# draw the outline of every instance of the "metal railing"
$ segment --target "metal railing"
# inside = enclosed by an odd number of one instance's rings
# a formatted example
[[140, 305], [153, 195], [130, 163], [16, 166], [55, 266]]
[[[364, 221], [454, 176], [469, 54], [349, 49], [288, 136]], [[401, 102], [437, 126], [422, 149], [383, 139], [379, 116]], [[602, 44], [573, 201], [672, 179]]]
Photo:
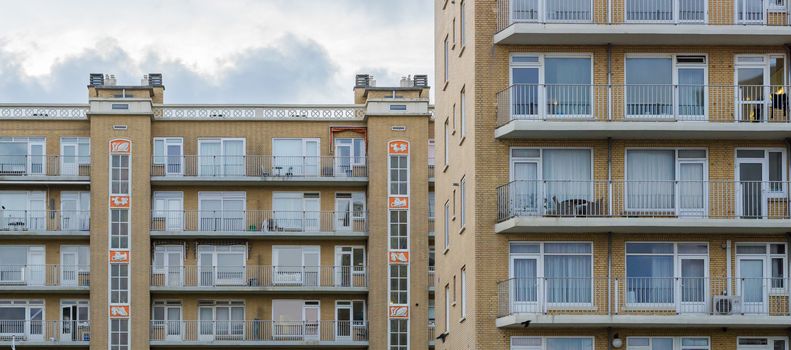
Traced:
[[20, 286], [29, 287], [90, 287], [90, 269], [89, 265], [29, 265], [25, 264], [23, 265], [0, 265], [0, 288]]
[[592, 315], [647, 314], [661, 316], [705, 314], [714, 315], [791, 316], [788, 278], [667, 277], [663, 278], [629, 277], [608, 278], [512, 278], [498, 283], [499, 305], [499, 316], [521, 313], [559, 315], [567, 314], [572, 315], [588, 314]]
[[436, 280], [435, 266], [429, 266], [428, 271], [428, 288], [435, 288]]
[[210, 232], [214, 231], [235, 232], [290, 233], [348, 232], [353, 233], [364, 233], [368, 231], [367, 213], [357, 213], [349, 211], [338, 212], [332, 211], [271, 211], [259, 210], [237, 211], [206, 211], [152, 211], [151, 231], [168, 231], [172, 232], [189, 231]]
[[368, 176], [366, 157], [314, 156], [279, 156], [257, 155], [223, 156], [153, 156], [151, 176], [180, 177], [204, 177], [221, 178], [225, 177], [288, 178], [323, 177], [337, 178], [364, 177]]
[[6, 210], [0, 209], [0, 235], [4, 231], [90, 231], [90, 211], [65, 211], [35, 210]]
[[68, 156], [34, 155], [0, 155], [0, 176], [90, 176], [90, 169], [91, 165], [89, 156]]
[[529, 84], [515, 84], [497, 93], [497, 123], [501, 126], [513, 120], [594, 121], [689, 121], [771, 123], [791, 123], [791, 113], [788, 92], [791, 86], [768, 85], [576, 85]]
[[90, 321], [85, 320], [77, 321], [56, 321], [34, 320], [0, 320], [0, 342], [7, 343], [15, 342], [17, 344], [23, 345], [27, 342], [45, 342], [50, 343], [54, 342], [65, 343], [83, 342], [87, 343], [90, 339]]
[[303, 287], [310, 288], [321, 287], [344, 288], [365, 288], [368, 284], [366, 268], [362, 266], [262, 266], [249, 265], [245, 266], [153, 266], [151, 272], [151, 286], [169, 288], [194, 287], [284, 287]]
[[218, 341], [253, 342], [296, 342], [363, 343], [368, 341], [368, 321], [307, 321], [231, 320], [221, 321], [217, 320], [195, 321], [163, 321], [150, 321], [150, 338], [151, 342], [176, 343], [191, 342], [198, 343], [208, 343]]
[[722, 180], [700, 181], [612, 181], [518, 180], [498, 187], [498, 219], [501, 221], [520, 216], [535, 217], [614, 217], [631, 218], [635, 217], [678, 218], [745, 219], [791, 219], [791, 197], [789, 193], [789, 181], [732, 181]]
[[435, 323], [430, 321], [428, 325], [428, 336], [429, 344], [432, 345], [434, 344], [436, 337], [435, 330], [436, 332], [436, 325]]
[[429, 236], [434, 236], [435, 234], [435, 217], [429, 217], [428, 220], [428, 230]]
[[331, 120], [363, 120], [366, 108], [362, 105], [155, 105], [153, 108], [154, 118], [158, 120]]
[[497, 0], [497, 28], [498, 32], [516, 23], [584, 23], [607, 24], [686, 24], [721, 25], [789, 26], [789, 16], [790, 11], [787, 2], [778, 3], [772, 0], [738, 0], [715, 2], [702, 0], [533, 0]]
[[89, 105], [73, 104], [0, 104], [0, 119], [11, 120], [40, 120], [44, 119], [51, 120], [87, 120], [87, 113], [89, 110]]

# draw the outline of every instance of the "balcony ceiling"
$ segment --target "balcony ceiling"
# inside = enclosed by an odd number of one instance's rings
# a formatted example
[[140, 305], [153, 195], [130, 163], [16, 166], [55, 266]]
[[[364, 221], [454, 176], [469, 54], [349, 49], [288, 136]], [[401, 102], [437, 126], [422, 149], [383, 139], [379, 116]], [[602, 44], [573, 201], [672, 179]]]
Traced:
[[495, 225], [495, 232], [500, 234], [515, 233], [606, 233], [606, 232], [639, 234], [644, 233], [688, 233], [692, 232], [704, 234], [722, 234], [726, 233], [751, 234], [783, 233], [788, 232], [791, 225], [791, 220], [787, 219], [717, 219], [695, 218], [612, 218], [590, 217], [517, 217], [506, 220]]
[[620, 139], [674, 139], [678, 140], [693, 139], [736, 140], [780, 140], [791, 137], [791, 123], [727, 123], [705, 122], [633, 122], [565, 121], [542, 121], [514, 120], [496, 129], [495, 137], [499, 139], [561, 139], [565, 138], [578, 139], [605, 139], [609, 137]]
[[606, 25], [602, 24], [536, 23], [515, 23], [494, 35], [494, 44], [507, 45], [604, 45], [608, 44], [619, 45], [685, 45], [706, 46], [725, 45], [757, 45], [776, 46], [791, 42], [791, 26], [712, 25], [686, 24], [622, 24]]
[[524, 328], [524, 322], [530, 321], [529, 328], [540, 327], [605, 327], [610, 326], [636, 328], [654, 328], [709, 327], [772, 328], [787, 328], [791, 321], [791, 317], [786, 316], [736, 315], [712, 315], [706, 314], [690, 315], [568, 315], [516, 314], [498, 318], [496, 322], [498, 328]]

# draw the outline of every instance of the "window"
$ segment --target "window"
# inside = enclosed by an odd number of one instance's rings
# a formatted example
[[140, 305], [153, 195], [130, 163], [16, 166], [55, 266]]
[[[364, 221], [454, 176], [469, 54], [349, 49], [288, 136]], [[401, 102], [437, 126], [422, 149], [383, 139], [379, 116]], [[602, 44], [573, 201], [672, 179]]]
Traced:
[[406, 305], [409, 303], [408, 296], [409, 281], [408, 274], [409, 265], [390, 264], [389, 266], [390, 294], [390, 303], [397, 305]]
[[651, 307], [674, 306], [678, 298], [677, 291], [681, 292], [680, 299], [676, 310], [681, 313], [690, 312], [705, 312], [708, 293], [708, 245], [704, 243], [627, 242], [626, 247], [626, 278], [627, 304]]
[[246, 175], [245, 168], [245, 139], [232, 138], [222, 139], [202, 139], [198, 140], [198, 176], [242, 176]]
[[450, 244], [450, 206], [449, 201], [446, 201], [444, 205], [444, 233], [443, 231], [444, 239], [444, 243], [445, 249], [448, 249]]
[[676, 349], [683, 350], [709, 350], [710, 348], [709, 338], [699, 337], [700, 338], [688, 337], [675, 338], [669, 337], [628, 337], [626, 342], [627, 350], [672, 350]]
[[435, 216], [435, 192], [429, 190], [428, 195], [428, 217], [430, 220], [434, 220]]
[[736, 150], [736, 170], [740, 191], [744, 194], [737, 208], [743, 217], [763, 217], [767, 215], [778, 215], [778, 212], [769, 212], [770, 208], [767, 202], [769, 198], [784, 198], [787, 185], [787, 170], [785, 149], [779, 148], [760, 149], [756, 148], [741, 148]]
[[322, 274], [320, 271], [320, 246], [272, 246], [273, 277], [273, 283], [280, 285], [292, 285], [319, 286], [319, 279]]
[[[740, 243], [736, 245], [737, 263], [737, 273], [740, 280], [743, 284], [743, 297], [748, 301], [752, 301], [758, 303], [754, 305], [763, 306], [764, 299], [768, 293], [783, 293], [788, 275], [787, 269], [786, 252], [787, 246], [783, 243]], [[764, 287], [768, 285], [770, 286], [768, 290]], [[772, 283], [766, 283], [767, 279]]]
[[[16, 336], [21, 339], [44, 341], [44, 334], [43, 333], [46, 328], [43, 318], [44, 314], [44, 300], [0, 300], [0, 317], [6, 324], [2, 332], [6, 336]], [[6, 325], [9, 323], [13, 324], [18, 322], [19, 326]], [[28, 324], [24, 327], [22, 324]]]
[[155, 245], [152, 257], [152, 285], [158, 286], [177, 287], [183, 286], [183, 274], [187, 271], [184, 271], [184, 251], [185, 247], [182, 245]]
[[61, 194], [61, 229], [65, 230], [84, 231], [88, 231], [90, 228], [90, 191], [63, 191]]
[[347, 231], [351, 230], [356, 226], [355, 223], [363, 224], [366, 217], [366, 198], [364, 192], [356, 192], [352, 193], [336, 193], [335, 197], [336, 199], [335, 205], [336, 213], [336, 230], [343, 230]]
[[154, 138], [154, 145], [153, 164], [156, 166], [163, 167], [164, 173], [159, 173], [155, 175], [180, 175], [184, 172], [182, 167], [183, 159], [183, 142], [182, 138]]
[[428, 300], [428, 314], [429, 324], [432, 325], [435, 323], [435, 300], [436, 299], [432, 298]]
[[389, 321], [390, 331], [390, 345], [389, 350], [404, 350], [408, 349], [408, 336], [409, 320], [405, 319], [392, 319]]
[[242, 231], [246, 229], [246, 192], [198, 192], [199, 206], [199, 229], [202, 231]]
[[130, 192], [130, 184], [129, 182], [131, 174], [130, 167], [130, 155], [111, 155], [111, 195], [128, 195]]
[[[512, 210], [518, 213], [533, 214], [544, 212], [551, 215], [572, 215], [591, 213], [587, 215], [601, 215], [606, 205], [603, 198], [594, 198], [592, 176], [592, 151], [588, 149], [556, 149], [512, 148], [510, 169]], [[590, 203], [587, 205], [574, 205], [577, 203]]]
[[47, 271], [44, 258], [45, 252], [45, 246], [0, 245], [0, 283], [11, 284], [19, 284], [31, 286], [45, 286], [46, 276], [51, 273]]
[[444, 124], [443, 146], [443, 155], [444, 165], [447, 167], [449, 164], [449, 146], [448, 142], [450, 138], [450, 132], [449, 128], [448, 121], [447, 119]]
[[539, 300], [551, 304], [556, 304], [572, 303], [576, 305], [592, 304], [592, 267], [592, 244], [587, 242], [510, 242], [510, 260], [509, 275], [512, 280], [512, 312], [536, 312], [536, 304]]
[[110, 245], [111, 249], [129, 249], [130, 222], [128, 209], [111, 209], [110, 212], [111, 219], [110, 226]]
[[456, 19], [457, 18], [453, 18], [452, 21], [451, 25], [452, 31], [452, 48], [455, 48], [457, 41]]
[[[90, 250], [88, 245], [62, 245], [60, 248], [60, 262], [61, 266], [58, 274], [60, 278], [60, 285], [67, 286], [88, 286], [90, 270]], [[33, 263], [28, 269], [35, 268], [29, 272], [37, 273], [38, 268], [34, 266], [38, 264]]]
[[460, 100], [459, 104], [460, 108], [460, 137], [462, 138], [466, 137], [466, 122], [467, 124], [466, 115], [466, 97], [465, 88], [462, 88], [460, 95]]
[[[433, 169], [435, 165], [435, 140], [433, 139], [429, 139], [428, 144], [428, 160], [429, 168]], [[433, 175], [433, 172], [432, 174], [429, 175]]]
[[155, 191], [153, 194], [152, 231], [176, 231], [184, 229], [183, 193], [184, 192], [171, 192]]
[[46, 192], [42, 191], [0, 191], [0, 208], [5, 208], [0, 211], [0, 230], [10, 231], [31, 230], [42, 230], [47, 227]]
[[389, 195], [408, 195], [409, 193], [408, 187], [409, 183], [409, 175], [408, 156], [404, 155], [389, 155]]
[[[627, 57], [625, 70], [626, 80], [626, 111], [627, 117], [640, 118], [677, 118], [681, 120], [706, 120], [706, 108], [707, 60], [706, 56], [681, 56], [669, 55], [662, 57]], [[678, 91], [674, 93], [674, 86], [678, 86]]]
[[737, 350], [788, 350], [788, 338], [784, 337], [738, 337], [738, 343]]
[[7, 175], [46, 175], [45, 138], [7, 137], [0, 137], [0, 174]]
[[405, 250], [409, 249], [408, 224], [408, 210], [389, 210], [389, 226], [390, 250]]
[[511, 56], [510, 70], [511, 74], [510, 103], [512, 119], [540, 119], [544, 117], [561, 118], [578, 117], [592, 117], [592, 59], [590, 55], [578, 55], [568, 54], [551, 56], [534, 54], [528, 55], [520, 54]]
[[466, 18], [465, 9], [465, 1], [463, 0], [460, 2], [459, 13], [459, 36], [460, 40], [459, 40], [461, 47], [465, 46], [465, 16]]
[[[354, 175], [354, 167], [361, 167], [366, 164], [365, 151], [365, 140], [361, 138], [339, 138], [334, 140], [335, 146], [335, 176], [341, 176], [345, 175], [350, 176]], [[310, 144], [314, 142], [318, 145], [318, 140], [312, 140]]]
[[443, 78], [446, 83], [449, 81], [449, 40], [448, 36], [446, 36], [443, 42]]
[[152, 332], [156, 332], [152, 336], [162, 337], [168, 339], [181, 340], [182, 327], [181, 323], [182, 319], [182, 306], [181, 301], [174, 301], [154, 300], [152, 307]]
[[444, 293], [445, 311], [444, 320], [445, 333], [449, 333], [450, 331], [450, 310], [451, 304], [450, 297], [451, 299], [450, 291], [450, 287], [447, 283], [445, 286]]
[[197, 251], [197, 263], [199, 267], [200, 285], [205, 286], [230, 285], [247, 285], [247, 280], [245, 274], [247, 258], [247, 247], [244, 245], [199, 245]]
[[129, 264], [123, 263], [110, 263], [110, 270], [111, 285], [110, 290], [110, 300], [111, 304], [129, 304]]
[[89, 175], [89, 169], [83, 166], [90, 165], [90, 138], [84, 137], [63, 137], [61, 140], [61, 146], [60, 175], [76, 176], [85, 176]]
[[366, 322], [366, 310], [365, 301], [361, 300], [345, 301], [338, 300], [335, 304], [335, 318], [337, 325], [337, 335], [340, 337], [356, 337], [361, 333], [366, 333], [367, 329]]
[[513, 336], [510, 338], [511, 342], [510, 350], [594, 350], [594, 339], [591, 337], [545, 337], [523, 336]]
[[664, 212], [671, 215], [688, 216], [702, 216], [707, 215], [707, 151], [703, 149], [626, 149], [626, 204], [627, 210], [634, 212], [660, 213]]
[[466, 223], [466, 177], [462, 177], [459, 187], [460, 197], [460, 227], [463, 229]]
[[[286, 192], [273, 192], [273, 211], [272, 220], [265, 225], [264, 229], [273, 232], [285, 231], [298, 232], [317, 232], [321, 230], [320, 193]], [[338, 198], [336, 201], [336, 206], [339, 211], [337, 215], [342, 215], [341, 211], [344, 205], [348, 205], [352, 198]], [[337, 229], [351, 229], [351, 222], [344, 221], [345, 217], [338, 216]], [[325, 227], [326, 230], [331, 230], [331, 227]]]
[[461, 306], [460, 310], [462, 319], [466, 318], [467, 313], [466, 306], [467, 298], [466, 271], [466, 267], [462, 267], [460, 276], [461, 290]]
[[[199, 321], [202, 321], [199, 330], [199, 336], [203, 339], [211, 340], [216, 337], [224, 340], [241, 338], [244, 334], [245, 330], [245, 309], [243, 301], [199, 301]], [[273, 316], [275, 315], [276, 305], [276, 301], [273, 300]], [[274, 331], [278, 330], [276, 325]]]
[[737, 55], [735, 72], [737, 88], [736, 95], [737, 99], [736, 120], [744, 122], [766, 122], [788, 119], [787, 107], [783, 107], [782, 101], [787, 100], [786, 59], [784, 55]]
[[364, 246], [335, 246], [335, 264], [336, 268], [335, 275], [335, 286], [349, 287], [365, 285], [366, 277], [366, 255]]

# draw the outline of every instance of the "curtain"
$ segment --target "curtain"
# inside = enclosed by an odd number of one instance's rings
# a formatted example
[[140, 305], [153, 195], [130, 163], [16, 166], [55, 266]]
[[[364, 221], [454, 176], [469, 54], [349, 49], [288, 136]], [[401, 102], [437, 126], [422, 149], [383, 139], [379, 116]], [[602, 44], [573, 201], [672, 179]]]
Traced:
[[547, 350], [593, 350], [593, 340], [589, 338], [547, 338]]
[[668, 210], [674, 208], [675, 155], [673, 150], [629, 150], [627, 154], [627, 210]]
[[678, 70], [678, 102], [679, 114], [687, 119], [705, 120], [705, 76], [703, 68], [684, 68]]
[[627, 255], [627, 302], [635, 304], [642, 303], [659, 304], [672, 303], [674, 299], [674, 280], [673, 275], [674, 263], [672, 255]]
[[583, 255], [547, 255], [544, 259], [544, 272], [546, 279], [546, 283], [547, 301], [551, 303], [590, 303], [592, 291], [591, 276], [591, 256]]
[[[544, 62], [545, 67], [546, 99], [547, 113], [551, 115], [591, 115], [591, 58], [551, 58], [547, 57]], [[548, 4], [558, 4], [556, 6], [571, 6], [569, 5], [559, 5], [567, 2], [548, 2]], [[570, 0], [577, 3], [583, 0]], [[590, 4], [586, 4], [589, 9]]]
[[702, 212], [704, 206], [704, 185], [703, 180], [704, 178], [703, 163], [682, 163], [679, 167], [680, 172], [679, 195], [680, 209], [697, 209], [701, 216], [706, 214]]
[[215, 176], [220, 175], [219, 167], [221, 163], [219, 159], [221, 146], [218, 142], [201, 142], [199, 145], [199, 176]]
[[294, 229], [303, 228], [302, 218], [303, 204], [302, 194], [300, 192], [299, 197], [283, 197], [275, 198], [273, 205], [275, 224], [275, 228]]
[[[626, 72], [627, 116], [669, 116], [673, 114], [672, 58], [626, 58]], [[630, 3], [645, 1], [660, 2], [672, 0], [626, 0]]]
[[511, 193], [509, 193], [512, 205], [510, 209], [514, 211], [513, 215], [517, 215], [536, 212], [538, 208], [539, 195], [538, 166], [537, 162], [513, 162], [513, 185], [509, 188]]
[[[514, 275], [513, 277], [514, 281], [513, 300], [516, 302], [537, 302], [537, 280], [536, 282], [537, 263], [537, 259], [517, 259], [519, 258], [513, 260]], [[520, 310], [513, 310], [518, 312]]]
[[224, 143], [224, 156], [225, 176], [245, 176], [244, 166], [245, 162], [244, 157], [244, 150], [243, 141], [239, 140], [226, 140]]
[[[549, 208], [554, 209], [555, 205], [571, 200], [574, 205], [582, 204], [586, 201], [593, 201], [591, 190], [593, 185], [591, 181], [592, 174], [591, 167], [591, 151], [586, 149], [548, 149], [543, 151], [543, 165], [542, 170], [547, 192], [544, 196], [544, 200]], [[575, 215], [575, 208], [567, 208], [560, 215]]]

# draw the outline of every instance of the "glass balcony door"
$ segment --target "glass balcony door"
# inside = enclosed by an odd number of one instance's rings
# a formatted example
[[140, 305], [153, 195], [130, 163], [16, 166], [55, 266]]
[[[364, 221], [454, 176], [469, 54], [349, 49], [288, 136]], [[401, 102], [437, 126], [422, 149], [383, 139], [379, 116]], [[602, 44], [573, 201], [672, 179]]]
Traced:
[[631, 22], [654, 23], [707, 23], [707, 0], [626, 0], [626, 21]]

